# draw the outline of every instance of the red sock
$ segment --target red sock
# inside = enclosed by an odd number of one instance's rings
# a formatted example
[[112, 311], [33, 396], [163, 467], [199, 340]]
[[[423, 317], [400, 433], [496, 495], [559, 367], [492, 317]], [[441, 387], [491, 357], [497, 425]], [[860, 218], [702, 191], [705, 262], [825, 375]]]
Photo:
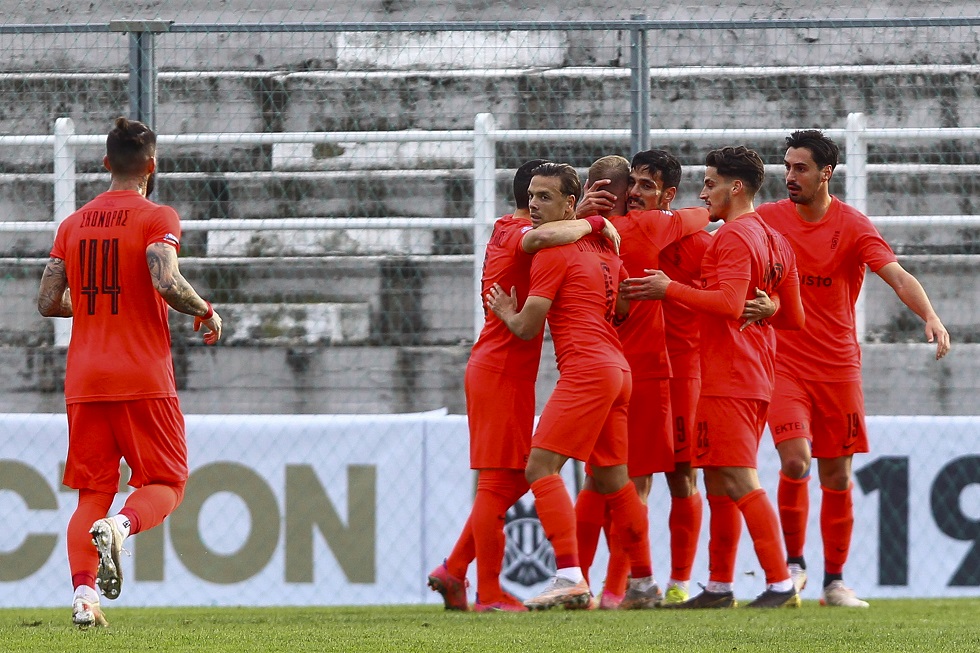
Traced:
[[809, 509], [808, 476], [802, 479], [793, 479], [780, 472], [777, 496], [780, 522], [785, 543], [787, 556], [791, 558], [803, 558]]
[[842, 491], [832, 490], [822, 486], [822, 501], [820, 518], [825, 562], [825, 572], [832, 574], [842, 574], [849, 553], [854, 521], [851, 487]]
[[475, 552], [477, 567], [477, 592], [480, 602], [485, 604], [502, 601], [504, 597], [500, 584], [500, 577], [505, 549], [504, 525], [507, 511], [529, 489], [522, 470], [498, 469], [480, 470], [476, 496], [471, 513], [471, 522], [475, 545]]
[[[472, 510], [451, 552], [445, 562], [447, 570], [452, 576], [462, 579], [466, 577], [468, 566], [476, 558], [476, 548], [473, 509]], [[473, 502], [475, 507], [476, 497]]]
[[68, 523], [66, 539], [69, 567], [72, 578], [73, 589], [83, 585], [94, 588], [98, 565], [98, 552], [92, 542], [92, 537], [89, 531], [95, 521], [106, 517], [114, 498], [115, 494], [83, 489], [78, 491], [78, 504]]
[[691, 577], [691, 572], [697, 549], [702, 519], [703, 505], [700, 493], [696, 493], [689, 497], [673, 497], [671, 501], [671, 508], [669, 518], [671, 561], [671, 578], [680, 581], [689, 581]]
[[632, 578], [645, 578], [653, 575], [649, 541], [648, 508], [641, 502], [634, 483], [628, 482], [621, 490], [605, 495], [610, 508], [612, 524], [612, 536], [614, 540], [618, 537], [629, 558]]
[[784, 556], [777, 514], [768, 500], [765, 491], [759, 488], [743, 496], [736, 504], [744, 517], [747, 528], [751, 536], [758, 559], [764, 571], [767, 583], [771, 584], [789, 579], [790, 575]]
[[710, 512], [709, 519], [709, 580], [724, 583], [733, 583], [738, 543], [741, 535], [742, 521], [742, 516], [735, 502], [729, 496], [713, 495], [708, 494], [707, 498]]
[[152, 484], [141, 487], [132, 492], [127, 499], [124, 508], [119, 512], [130, 520], [130, 535], [134, 535], [140, 532], [148, 530], [161, 524], [167, 516], [173, 512], [183, 499], [184, 484], [175, 485]]
[[610, 510], [607, 503], [606, 520], [604, 526], [609, 552], [609, 557], [603, 591], [615, 596], [622, 597], [625, 593], [630, 572], [630, 559], [623, 546], [622, 537], [614, 537], [612, 533], [613, 529]]
[[583, 489], [577, 496], [575, 506], [577, 543], [582, 571], [587, 582], [589, 581], [589, 571], [592, 565], [598, 545], [599, 536], [604, 524], [606, 516], [606, 501], [605, 496], [593, 490]]
[[580, 563], [578, 554], [575, 529], [575, 513], [571, 498], [560, 475], [552, 474], [537, 480], [531, 486], [535, 499], [535, 508], [542, 526], [554, 550], [557, 568], [579, 567]]

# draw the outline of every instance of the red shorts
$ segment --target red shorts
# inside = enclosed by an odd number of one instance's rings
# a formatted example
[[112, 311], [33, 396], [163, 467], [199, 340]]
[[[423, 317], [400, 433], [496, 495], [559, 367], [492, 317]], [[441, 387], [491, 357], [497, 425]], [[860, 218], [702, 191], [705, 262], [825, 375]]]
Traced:
[[489, 370], [469, 364], [465, 371], [464, 383], [470, 440], [470, 463], [472, 469], [524, 469], [527, 462], [535, 416], [535, 381], [514, 378], [504, 373]]
[[670, 384], [668, 379], [651, 378], [651, 379], [634, 380], [628, 415], [628, 472], [630, 477], [639, 477], [661, 472], [673, 471], [674, 467], [674, 449], [671, 428]]
[[69, 444], [63, 482], [67, 487], [113, 493], [119, 490], [120, 460], [124, 458], [132, 473], [128, 484], [136, 489], [148, 484], [160, 483], [172, 485], [185, 482], [188, 477], [187, 452], [184, 420], [177, 397], [123, 401], [74, 403], [67, 405]]
[[670, 379], [670, 394], [673, 425], [673, 439], [674, 463], [689, 463], [692, 458], [692, 435], [695, 422], [698, 399], [700, 394], [701, 382], [699, 378], [682, 377]]
[[627, 463], [628, 442], [627, 417], [632, 385], [631, 373], [615, 366], [578, 372], [574, 380], [567, 375], [560, 376], [555, 388], [545, 406], [530, 446], [588, 462], [591, 466], [608, 467]]
[[759, 444], [765, 426], [769, 403], [761, 400], [708, 396], [701, 396], [698, 403], [695, 430], [694, 456], [691, 464], [695, 467], [741, 467], [756, 468]]
[[830, 382], [803, 380], [777, 371], [774, 391], [768, 420], [773, 439], [776, 444], [795, 438], [805, 438], [810, 441], [813, 458], [835, 458], [870, 451], [865, 421], [864, 401], [861, 381]]

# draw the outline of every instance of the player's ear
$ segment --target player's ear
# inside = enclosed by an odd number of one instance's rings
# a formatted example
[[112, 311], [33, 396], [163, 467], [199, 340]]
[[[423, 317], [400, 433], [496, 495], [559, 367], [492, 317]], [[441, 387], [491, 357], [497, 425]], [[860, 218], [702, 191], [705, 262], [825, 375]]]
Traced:
[[662, 194], [664, 202], [667, 204], [671, 203], [676, 197], [677, 189], [676, 187], [669, 187], [664, 190]]
[[106, 154], [103, 159], [103, 165], [106, 170], [110, 172], [111, 172], [111, 167], [110, 163], [109, 158]]

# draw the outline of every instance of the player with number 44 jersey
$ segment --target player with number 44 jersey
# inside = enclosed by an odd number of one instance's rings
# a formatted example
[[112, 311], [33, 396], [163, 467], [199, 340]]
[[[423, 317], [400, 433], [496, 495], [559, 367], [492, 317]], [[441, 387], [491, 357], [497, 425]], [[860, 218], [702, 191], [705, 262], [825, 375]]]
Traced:
[[[38, 312], [47, 317], [73, 317], [73, 328], [67, 355], [65, 386], [69, 442], [63, 484], [78, 490], [78, 505], [67, 526], [67, 548], [73, 587], [72, 621], [81, 628], [106, 625], [96, 584], [108, 600], [118, 598], [124, 583], [120, 557], [126, 537], [158, 526], [181, 502], [188, 473], [184, 420], [178, 404], [170, 345], [168, 307], [194, 317], [195, 331], [205, 326], [204, 343], [213, 344], [221, 337], [221, 318], [180, 274], [176, 257], [180, 244], [180, 221], [174, 209], [148, 201], [156, 169], [156, 134], [144, 124], [119, 117], [106, 140], [105, 166], [111, 173], [110, 188], [67, 218], [59, 227], [38, 291]], [[118, 514], [106, 517], [120, 484], [120, 459], [124, 458], [132, 472], [127, 484], [135, 488]]]

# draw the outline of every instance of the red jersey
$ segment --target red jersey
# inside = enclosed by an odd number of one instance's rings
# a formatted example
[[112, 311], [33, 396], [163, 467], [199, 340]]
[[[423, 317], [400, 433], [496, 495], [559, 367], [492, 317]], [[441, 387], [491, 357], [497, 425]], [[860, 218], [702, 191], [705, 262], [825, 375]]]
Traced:
[[801, 331], [777, 331], [779, 351], [778, 364], [800, 378], [823, 381], [859, 381], [861, 377], [861, 353], [855, 329], [855, 307], [864, 279], [866, 265], [874, 272], [889, 263], [897, 261], [895, 253], [864, 214], [833, 197], [831, 204], [822, 221], [809, 223], [800, 218], [795, 206], [789, 199], [761, 205], [757, 211], [773, 228], [785, 236], [796, 252], [800, 278], [800, 292], [807, 322]]
[[[757, 213], [749, 213], [721, 226], [714, 234], [702, 260], [701, 280], [702, 290], [719, 290], [723, 281], [739, 281], [749, 283], [742, 302], [755, 297], [755, 287], [772, 294], [779, 287], [788, 295], [795, 293], [789, 287], [799, 285], [794, 253], [787, 240], [764, 222]], [[702, 395], [770, 401], [774, 382], [775, 336], [773, 327], [765, 322], [755, 324], [743, 331], [739, 331], [742, 321], [736, 317], [725, 317], [712, 313], [700, 312]], [[684, 287], [672, 283], [668, 288], [668, 297], [675, 297]]]
[[[663, 302], [663, 309], [666, 331], [666, 345], [674, 378], [701, 379], [699, 345], [700, 347], [700, 316], [697, 311], [677, 302]], [[712, 239], [709, 232], [701, 230], [666, 247], [660, 255], [659, 266], [671, 279], [696, 288], [701, 288], [701, 265], [704, 254]]]
[[[704, 208], [687, 208], [674, 211], [632, 211], [623, 216], [610, 217], [611, 221], [621, 235], [620, 256], [625, 267], [639, 275], [646, 269], [657, 269], [661, 252], [666, 247], [686, 236], [704, 228], [708, 223], [708, 211]], [[667, 353], [664, 311], [661, 301], [632, 301], [629, 318], [616, 328], [635, 380], [653, 378], [669, 378], [671, 374], [671, 363]]]
[[558, 369], [561, 375], [571, 372], [606, 367], [617, 367], [623, 370], [629, 370], [616, 330], [612, 325], [619, 285], [627, 276], [622, 262], [603, 237], [592, 235], [571, 244], [541, 250], [535, 254], [531, 268], [531, 284], [529, 295], [548, 299], [553, 301], [547, 317], [555, 349]]
[[72, 333], [67, 355], [65, 390], [67, 403], [176, 397], [167, 304], [153, 286], [146, 258], [146, 248], [153, 243], [166, 242], [179, 250], [180, 220], [173, 208], [152, 203], [136, 191], [109, 191], [101, 194], [66, 219], [59, 227], [51, 253], [52, 257], [64, 260], [73, 311]]
[[[516, 219], [510, 214], [497, 219], [487, 246], [483, 265], [481, 299], [497, 282], [508, 294], [512, 286], [516, 288], [518, 299], [518, 311], [522, 307], [528, 294], [532, 256], [523, 250], [521, 243], [524, 235], [532, 228], [531, 221], [524, 219]], [[495, 314], [484, 307], [485, 321], [479, 336], [471, 351], [469, 363], [487, 369], [511, 374], [518, 378], [536, 379], [538, 371], [542, 346], [543, 332], [530, 340], [525, 341], [513, 335], [504, 323]]]

